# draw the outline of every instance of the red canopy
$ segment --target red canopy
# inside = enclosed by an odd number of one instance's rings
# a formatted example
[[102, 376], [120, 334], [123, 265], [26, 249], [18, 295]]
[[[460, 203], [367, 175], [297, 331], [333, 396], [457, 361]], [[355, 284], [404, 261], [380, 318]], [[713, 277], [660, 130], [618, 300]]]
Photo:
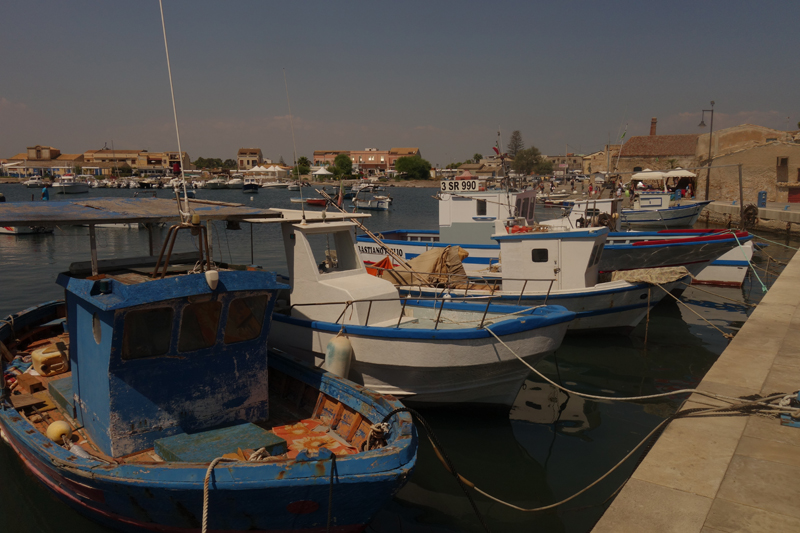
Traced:
[[463, 173], [455, 177], [456, 180], [472, 179], [476, 178], [467, 170], [466, 169]]

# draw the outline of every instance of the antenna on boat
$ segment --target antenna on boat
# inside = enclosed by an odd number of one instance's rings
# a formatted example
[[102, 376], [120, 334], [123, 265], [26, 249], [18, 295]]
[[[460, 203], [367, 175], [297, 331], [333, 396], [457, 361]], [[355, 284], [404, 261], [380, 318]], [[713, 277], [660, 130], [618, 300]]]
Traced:
[[[299, 169], [297, 164], [296, 145], [295, 137], [293, 127], [293, 120], [289, 96], [288, 85], [285, 70], [283, 67], [283, 74], [287, 97], [287, 104], [289, 112], [290, 123], [290, 127], [292, 135], [293, 144], [294, 166], [293, 172], [296, 169], [298, 173], [298, 184], [300, 181]], [[302, 220], [302, 224], [306, 224], [305, 211], [305, 202], [301, 201]], [[303, 196], [302, 185], [300, 187], [300, 197], [303, 201]]]
[[[161, 14], [162, 30], [164, 38], [167, 63], [174, 117], [176, 129], [178, 148], [178, 157], [180, 162], [181, 178], [183, 187], [184, 201], [184, 208], [181, 214], [183, 222], [189, 222], [189, 216], [188, 195], [186, 189], [185, 172], [183, 162], [177, 113], [174, 95], [173, 81], [171, 73], [170, 60], [168, 48], [164, 17], [162, 0], [158, 0]], [[180, 209], [180, 201], [178, 204]]]

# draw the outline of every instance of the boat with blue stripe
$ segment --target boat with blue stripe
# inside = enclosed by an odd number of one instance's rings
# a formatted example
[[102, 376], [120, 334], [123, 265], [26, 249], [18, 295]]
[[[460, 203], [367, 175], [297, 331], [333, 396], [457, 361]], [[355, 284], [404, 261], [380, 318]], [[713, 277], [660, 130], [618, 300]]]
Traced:
[[[127, 531], [196, 531], [207, 526], [210, 531], [362, 531], [374, 515], [405, 484], [416, 463], [417, 437], [414, 425], [395, 398], [368, 390], [336, 375], [306, 365], [292, 354], [267, 350], [272, 314], [279, 292], [288, 289], [273, 273], [214, 265], [208, 252], [207, 235], [197, 212], [171, 228], [158, 256], [100, 261], [74, 265], [56, 280], [65, 292], [65, 300], [45, 303], [0, 320], [0, 355], [15, 362], [4, 371], [0, 429], [5, 440], [36, 479], [67, 504], [101, 524]], [[152, 213], [161, 203], [127, 202], [125, 212], [112, 213], [76, 207], [70, 212], [76, 223], [120, 222], [130, 217], [152, 222], [166, 217]], [[214, 217], [234, 221], [281, 216], [273, 211], [214, 206], [204, 211]], [[53, 204], [44, 203], [0, 214], [0, 219], [56, 221]], [[195, 237], [200, 253], [171, 254], [180, 231]], [[22, 373], [26, 365], [37, 371]]]
[[491, 299], [460, 301], [448, 298], [401, 298], [392, 282], [369, 275], [352, 239], [354, 223], [349, 221], [312, 223], [302, 220], [281, 222], [291, 289], [279, 293], [270, 340], [271, 347], [295, 354], [303, 354], [310, 366], [328, 365], [328, 346], [337, 339], [347, 343], [349, 353], [344, 373], [352, 380], [378, 392], [395, 396], [407, 403], [422, 404], [477, 403], [510, 406], [529, 370], [510, 351], [499, 344], [495, 335], [531, 364], [559, 347], [574, 314], [560, 306], [551, 305], [531, 307], [495, 305]]

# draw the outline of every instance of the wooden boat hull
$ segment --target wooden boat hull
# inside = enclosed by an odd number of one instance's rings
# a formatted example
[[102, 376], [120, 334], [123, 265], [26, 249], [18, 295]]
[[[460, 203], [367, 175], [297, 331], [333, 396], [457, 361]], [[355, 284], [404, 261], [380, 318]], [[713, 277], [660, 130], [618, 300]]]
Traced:
[[[200, 529], [203, 507], [203, 481], [209, 463], [170, 462], [146, 464], [107, 463], [94, 458], [84, 459], [53, 443], [7, 404], [0, 412], [0, 432], [27, 469], [57, 497], [89, 518], [114, 528], [129, 531], [187, 532]], [[224, 462], [217, 465], [209, 485], [209, 531], [256, 531], [273, 533], [290, 531], [326, 532], [333, 460], [321, 453], [319, 457], [267, 462]], [[389, 419], [391, 440], [387, 447], [352, 455], [336, 457], [332, 495], [333, 531], [344, 533], [362, 531], [375, 513], [405, 484], [415, 465], [417, 436], [408, 413], [400, 413]], [[270, 374], [283, 373], [347, 405], [368, 420], [378, 421], [402, 405], [393, 398], [379, 395], [330, 374], [309, 368], [290, 358], [269, 353]], [[18, 333], [50, 321], [63, 302], [50, 302], [13, 315], [14, 332]], [[0, 340], [8, 340], [13, 334], [10, 321], [0, 326]]]

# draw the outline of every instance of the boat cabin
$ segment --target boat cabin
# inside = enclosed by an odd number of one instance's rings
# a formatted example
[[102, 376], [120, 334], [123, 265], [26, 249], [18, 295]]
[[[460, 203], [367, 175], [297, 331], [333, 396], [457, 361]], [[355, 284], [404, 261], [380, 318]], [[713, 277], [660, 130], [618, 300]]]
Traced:
[[218, 271], [219, 281], [213, 289], [203, 274], [189, 274], [152, 280], [147, 272], [129, 270], [86, 277], [61, 274], [56, 282], [65, 289], [70, 345], [68, 354], [73, 379], [57, 381], [67, 408], [104, 455], [118, 457], [153, 447], [158, 439], [239, 422], [268, 419], [269, 415], [267, 380], [267, 339], [275, 291], [286, 286], [277, 283], [274, 273], [262, 272]]
[[480, 192], [463, 192], [456, 195], [445, 193], [439, 194], [439, 242], [466, 244], [486, 244], [491, 243], [491, 236], [499, 231], [497, 223], [502, 227], [507, 220], [514, 217], [515, 211], [515, 193], [503, 191], [484, 191]]
[[499, 243], [502, 262], [503, 290], [511, 292], [549, 290], [556, 290], [564, 288], [591, 287], [598, 283], [598, 266], [609, 231], [606, 227], [578, 229], [557, 228], [544, 226], [538, 226], [526, 232], [496, 234], [492, 238]]
[[[391, 282], [373, 276], [368, 273], [355, 246], [354, 233], [355, 224], [349, 221], [302, 223], [285, 222], [281, 224], [291, 288], [290, 301], [291, 316], [334, 323], [340, 318], [343, 324], [363, 324], [377, 325], [386, 320], [396, 322], [401, 313], [397, 290]], [[374, 302], [360, 301], [350, 305], [342, 317], [347, 301], [370, 300]]]

